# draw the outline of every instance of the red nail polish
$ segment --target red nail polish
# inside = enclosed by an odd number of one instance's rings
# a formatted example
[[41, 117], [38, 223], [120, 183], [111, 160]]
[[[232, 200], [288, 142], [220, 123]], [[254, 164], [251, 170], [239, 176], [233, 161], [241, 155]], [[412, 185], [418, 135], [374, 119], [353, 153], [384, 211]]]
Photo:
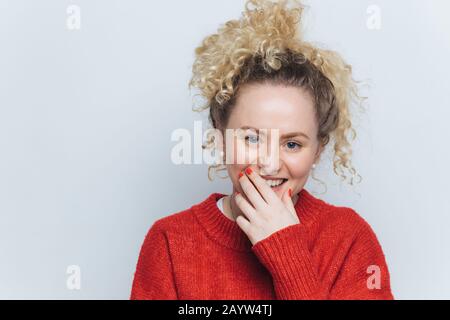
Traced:
[[241, 193], [238, 191], [236, 191], [235, 194], [238, 195]]
[[250, 169], [249, 167], [245, 169], [245, 171], [249, 176], [252, 172], [251, 167]]
[[289, 197], [292, 197], [292, 191], [290, 187], [288, 191], [289, 193]]
[[239, 174], [239, 178], [241, 178], [244, 174], [241, 172]]

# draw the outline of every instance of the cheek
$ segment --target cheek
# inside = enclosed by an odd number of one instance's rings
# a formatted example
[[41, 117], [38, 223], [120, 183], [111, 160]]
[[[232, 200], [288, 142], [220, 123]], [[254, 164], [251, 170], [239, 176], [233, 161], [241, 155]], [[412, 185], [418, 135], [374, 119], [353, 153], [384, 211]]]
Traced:
[[234, 148], [231, 149], [230, 156], [225, 158], [226, 163], [228, 172], [228, 175], [232, 178], [233, 182], [237, 182], [239, 172], [243, 171], [248, 165], [257, 163], [258, 151], [256, 147], [252, 146], [248, 146], [241, 141], [235, 141]]
[[249, 164], [255, 162], [258, 156], [258, 150], [257, 146], [253, 145], [248, 145], [241, 140], [238, 140], [235, 145], [233, 152], [235, 158], [234, 158], [236, 162]]
[[284, 161], [287, 167], [287, 168], [292, 179], [301, 179], [309, 175], [310, 168], [310, 164], [309, 159], [307, 160], [300, 157], [298, 158], [294, 157]]
[[[233, 145], [226, 145], [226, 152], [225, 163], [226, 167], [229, 178], [234, 185], [239, 185], [238, 178], [239, 173], [244, 170], [246, 166], [238, 163], [239, 157], [242, 157], [242, 159], [245, 159], [242, 154], [242, 144], [235, 139], [233, 142]], [[233, 146], [232, 149], [228, 147]]]

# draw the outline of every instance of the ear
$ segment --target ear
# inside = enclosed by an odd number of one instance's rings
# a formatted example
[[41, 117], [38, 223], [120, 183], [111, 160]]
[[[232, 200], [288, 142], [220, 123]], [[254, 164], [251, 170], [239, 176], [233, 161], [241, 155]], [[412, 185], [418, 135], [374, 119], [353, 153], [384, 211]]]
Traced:
[[320, 144], [315, 156], [314, 163], [318, 163], [318, 159], [319, 160], [322, 153], [325, 147], [321, 144]]

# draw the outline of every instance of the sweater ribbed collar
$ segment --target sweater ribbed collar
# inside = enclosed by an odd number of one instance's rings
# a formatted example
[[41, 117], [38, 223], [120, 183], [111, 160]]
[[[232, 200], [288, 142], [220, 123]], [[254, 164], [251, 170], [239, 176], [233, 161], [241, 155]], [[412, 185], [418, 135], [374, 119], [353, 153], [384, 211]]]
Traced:
[[[203, 201], [196, 205], [192, 206], [193, 213], [209, 237], [214, 241], [228, 248], [240, 251], [251, 251], [252, 244], [245, 233], [241, 229], [236, 222], [230, 219], [224, 215], [217, 206], [217, 201], [227, 195], [220, 193], [212, 193]], [[311, 223], [317, 215], [327, 204], [320, 199], [316, 198], [303, 188], [298, 194], [298, 198], [295, 207], [300, 223], [307, 225]]]

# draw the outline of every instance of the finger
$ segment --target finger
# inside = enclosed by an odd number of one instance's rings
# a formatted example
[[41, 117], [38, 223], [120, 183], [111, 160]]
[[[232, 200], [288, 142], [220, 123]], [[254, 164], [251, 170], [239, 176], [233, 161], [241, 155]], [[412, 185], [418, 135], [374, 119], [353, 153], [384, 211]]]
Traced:
[[265, 205], [267, 205], [267, 204], [253, 184], [247, 176], [247, 175], [241, 172], [238, 179], [245, 194], [255, 209], [257, 209], [261, 208]]
[[246, 217], [250, 222], [254, 221], [256, 216], [256, 210], [252, 206], [242, 195], [243, 194], [236, 194], [235, 197], [235, 201], [238, 206]]
[[288, 190], [284, 192], [282, 197], [282, 201], [286, 207], [293, 215], [297, 216], [296, 209], [295, 211], [295, 206], [292, 200], [293, 193], [291, 188], [288, 189]]
[[249, 221], [244, 217], [241, 215], [240, 215], [236, 218], [236, 222], [241, 229], [247, 236], [248, 237], [250, 237], [250, 231], [251, 225]]
[[278, 200], [278, 196], [276, 194], [272, 189], [258, 173], [249, 166], [249, 167], [246, 168], [245, 172], [246, 174], [249, 178], [255, 185], [260, 193], [265, 202], [268, 203]]

